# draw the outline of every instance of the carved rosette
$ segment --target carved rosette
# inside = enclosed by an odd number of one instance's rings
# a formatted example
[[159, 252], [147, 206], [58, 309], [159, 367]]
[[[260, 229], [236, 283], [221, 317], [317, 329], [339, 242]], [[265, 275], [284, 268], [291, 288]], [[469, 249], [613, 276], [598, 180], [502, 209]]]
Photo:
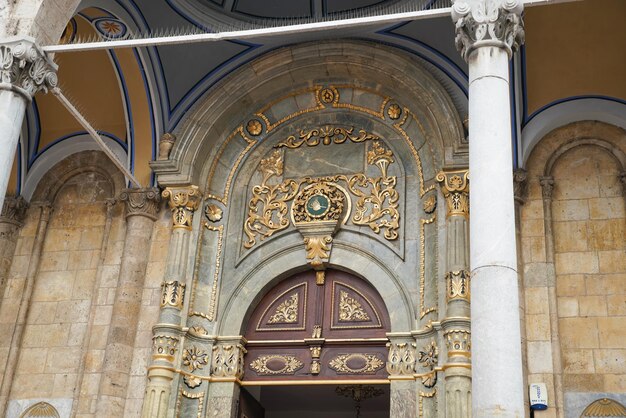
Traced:
[[165, 335], [155, 335], [153, 338], [153, 361], [164, 360], [170, 363], [174, 361], [175, 357], [178, 347], [179, 339], [171, 336]]
[[244, 370], [245, 366], [244, 361], [244, 356], [247, 351], [242, 343], [241, 339], [236, 340], [221, 342], [212, 347], [212, 356], [211, 373], [212, 377], [231, 379], [241, 379], [244, 374]]
[[173, 226], [175, 228], [191, 229], [193, 214], [199, 206], [201, 199], [201, 194], [199, 188], [194, 185], [183, 187], [169, 187], [164, 190], [162, 196], [167, 199], [169, 206], [172, 212]]
[[441, 189], [447, 204], [447, 216], [463, 216], [467, 218], [469, 215], [469, 174], [468, 170], [461, 170], [459, 171], [442, 171], [437, 174], [436, 179], [440, 184]]
[[25, 216], [28, 205], [25, 199], [21, 196], [13, 197], [7, 196], [4, 200], [1, 214], [0, 215], [0, 221], [14, 224], [18, 226], [21, 226]]
[[389, 353], [386, 368], [390, 379], [413, 378], [416, 362], [416, 343], [408, 341], [392, 341], [386, 345], [389, 349]]
[[439, 353], [437, 345], [435, 341], [431, 341], [426, 347], [419, 351], [418, 356], [418, 361], [422, 367], [427, 369], [426, 373], [421, 374], [421, 380], [423, 385], [428, 388], [431, 388], [435, 386], [437, 382], [437, 373], [434, 368], [438, 365]]
[[447, 272], [445, 276], [447, 289], [446, 296], [447, 302], [454, 300], [464, 300], [470, 303], [470, 272], [466, 270]]
[[158, 188], [129, 188], [122, 191], [117, 199], [125, 203], [126, 211], [126, 217], [135, 216], [144, 216], [156, 221], [159, 205], [161, 198]]
[[19, 93], [29, 100], [39, 91], [45, 92], [56, 87], [58, 83], [58, 80], [56, 72], [58, 67], [35, 43], [33, 38], [24, 38], [11, 40], [0, 43], [0, 89], [10, 89]]
[[160, 303], [161, 308], [171, 307], [181, 311], [184, 303], [184, 299], [185, 289], [186, 285], [177, 281], [169, 281], [167, 282], [163, 282], [161, 286], [162, 294], [161, 305]]
[[194, 372], [196, 370], [202, 370], [206, 364], [207, 365], [209, 360], [207, 352], [196, 346], [192, 346], [184, 349], [182, 358], [183, 360], [183, 365], [187, 367], [190, 372]]
[[524, 43], [524, 27], [522, 19], [523, 0], [498, 0], [484, 1], [456, 0], [452, 6], [452, 18], [456, 26], [456, 34], [455, 43], [463, 58], [467, 61], [473, 51], [480, 47], [489, 46], [502, 48], [506, 50], [510, 57], [515, 50]]

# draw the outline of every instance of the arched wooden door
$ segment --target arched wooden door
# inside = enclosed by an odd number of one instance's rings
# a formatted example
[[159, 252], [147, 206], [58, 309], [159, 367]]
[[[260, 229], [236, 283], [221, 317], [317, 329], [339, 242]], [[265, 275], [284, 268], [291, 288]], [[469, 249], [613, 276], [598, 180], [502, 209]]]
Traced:
[[245, 335], [247, 342], [246, 348], [244, 381], [251, 382], [317, 380], [359, 380], [386, 379], [388, 375], [385, 368], [387, 356], [386, 335], [390, 328], [388, 312], [378, 292], [364, 280], [344, 272], [333, 270], [327, 270], [325, 284], [317, 285], [314, 271], [299, 273], [280, 283], [263, 298], [250, 317]]

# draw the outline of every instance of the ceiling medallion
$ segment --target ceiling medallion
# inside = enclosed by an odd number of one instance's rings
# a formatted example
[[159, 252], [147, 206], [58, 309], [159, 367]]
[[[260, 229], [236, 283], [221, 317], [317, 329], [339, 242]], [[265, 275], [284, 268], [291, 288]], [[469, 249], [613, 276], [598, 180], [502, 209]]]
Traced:
[[401, 115], [402, 111], [401, 107], [397, 104], [393, 103], [387, 110], [387, 115], [388, 115], [390, 119], [395, 120], [399, 119]]
[[248, 131], [251, 135], [256, 136], [260, 135], [262, 131], [262, 125], [260, 121], [256, 119], [253, 119], [249, 120], [246, 126], [246, 127]]

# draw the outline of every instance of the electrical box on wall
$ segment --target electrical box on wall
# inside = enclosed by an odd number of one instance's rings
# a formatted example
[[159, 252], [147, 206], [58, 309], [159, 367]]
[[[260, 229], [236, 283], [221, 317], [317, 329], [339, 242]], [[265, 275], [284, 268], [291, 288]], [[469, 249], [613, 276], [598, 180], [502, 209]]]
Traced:
[[543, 383], [531, 383], [529, 386], [529, 394], [530, 408], [533, 410], [546, 410], [548, 407], [547, 386]]

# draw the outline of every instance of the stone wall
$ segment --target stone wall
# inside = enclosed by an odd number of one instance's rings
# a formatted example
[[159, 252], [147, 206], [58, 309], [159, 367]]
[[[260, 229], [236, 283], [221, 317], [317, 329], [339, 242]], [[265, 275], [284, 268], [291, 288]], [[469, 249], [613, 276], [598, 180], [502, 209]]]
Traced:
[[623, 185], [625, 133], [617, 128], [595, 122], [580, 122], [552, 131], [535, 149], [528, 163], [529, 197], [521, 212], [522, 254], [524, 262], [525, 314], [529, 382], [544, 382], [549, 386], [550, 409], [540, 416], [579, 416], [585, 406], [600, 397], [607, 396], [624, 403], [626, 395], [626, 285], [626, 217]]

